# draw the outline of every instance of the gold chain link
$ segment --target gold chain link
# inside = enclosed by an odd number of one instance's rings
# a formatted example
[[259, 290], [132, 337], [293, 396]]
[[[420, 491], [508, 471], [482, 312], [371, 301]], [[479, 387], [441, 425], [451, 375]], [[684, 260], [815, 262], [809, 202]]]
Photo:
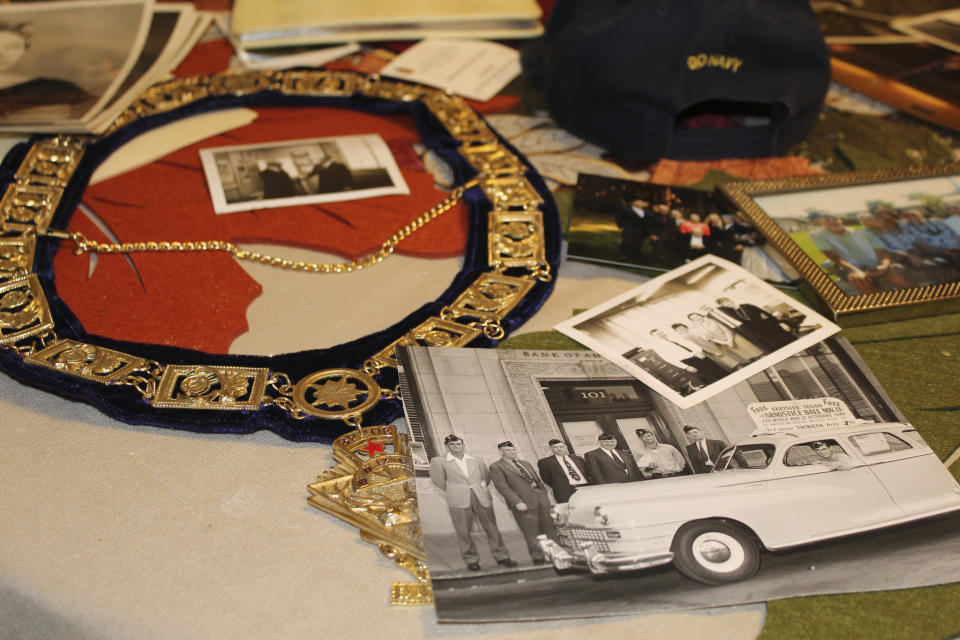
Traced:
[[225, 251], [238, 259], [295, 271], [319, 273], [340, 273], [357, 271], [376, 265], [391, 255], [398, 244], [430, 222], [451, 209], [461, 200], [465, 191], [479, 183], [476, 179], [455, 188], [446, 198], [395, 232], [383, 242], [378, 250], [350, 262], [340, 263], [317, 263], [291, 260], [246, 250], [229, 241], [214, 240], [210, 241], [149, 241], [118, 243], [101, 243], [87, 238], [80, 232], [71, 233], [49, 229], [44, 235], [73, 241], [75, 245], [74, 253], [80, 256], [88, 252], [102, 254], [142, 252], [192, 252]]

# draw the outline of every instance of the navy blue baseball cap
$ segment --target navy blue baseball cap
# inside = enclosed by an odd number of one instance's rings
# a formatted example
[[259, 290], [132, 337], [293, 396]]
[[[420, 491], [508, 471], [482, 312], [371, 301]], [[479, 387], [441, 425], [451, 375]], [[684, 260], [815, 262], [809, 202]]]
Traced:
[[805, 137], [817, 119], [830, 81], [829, 53], [809, 0], [556, 0], [543, 36], [524, 45], [521, 54], [524, 76], [544, 97], [551, 116], [565, 129], [626, 159], [648, 163], [663, 158], [689, 160], [780, 155]]

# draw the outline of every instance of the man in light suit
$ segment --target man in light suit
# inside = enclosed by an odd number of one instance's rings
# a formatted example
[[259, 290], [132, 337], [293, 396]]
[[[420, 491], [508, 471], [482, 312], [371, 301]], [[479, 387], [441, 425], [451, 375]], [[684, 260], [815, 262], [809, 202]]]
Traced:
[[511, 440], [498, 444], [501, 458], [490, 465], [489, 470], [492, 482], [504, 498], [522, 533], [534, 564], [544, 564], [546, 560], [536, 538], [540, 534], [545, 534], [549, 537], [555, 539], [557, 534], [550, 513], [550, 504], [545, 486], [533, 467], [529, 462], [518, 459], [517, 451]]
[[729, 445], [721, 440], [706, 439], [705, 435], [700, 428], [692, 425], [685, 425], [682, 430], [691, 440], [691, 444], [687, 445], [686, 449], [694, 474], [710, 472], [719, 455]]
[[548, 443], [554, 454], [538, 460], [537, 466], [542, 479], [551, 489], [557, 504], [566, 504], [572, 494], [576, 491], [577, 487], [589, 484], [589, 475], [585, 461], [580, 457], [569, 453], [567, 445], [561, 439], [551, 439]]
[[584, 457], [591, 480], [595, 484], [623, 483], [637, 481], [644, 479], [634, 460], [634, 456], [629, 452], [616, 449], [617, 440], [613, 435], [601, 434], [598, 439], [600, 446], [596, 449], [587, 452]]
[[458, 547], [469, 571], [480, 570], [479, 557], [471, 534], [474, 518], [478, 520], [485, 533], [492, 555], [499, 565], [513, 568], [517, 563], [511, 559], [497, 526], [489, 488], [489, 471], [483, 460], [466, 454], [463, 440], [455, 435], [449, 435], [443, 440], [448, 453], [432, 458], [430, 462], [430, 476], [432, 483], [444, 492], [451, 518], [455, 528]]

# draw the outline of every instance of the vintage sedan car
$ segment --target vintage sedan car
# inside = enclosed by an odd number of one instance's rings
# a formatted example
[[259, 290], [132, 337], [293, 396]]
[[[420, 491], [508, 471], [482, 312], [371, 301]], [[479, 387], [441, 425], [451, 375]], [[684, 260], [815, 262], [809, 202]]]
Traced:
[[749, 437], [726, 449], [716, 460], [712, 473], [580, 488], [570, 499], [568, 516], [557, 522], [559, 542], [540, 535], [540, 546], [557, 569], [586, 568], [597, 574], [640, 569], [672, 562], [683, 575], [706, 584], [717, 585], [749, 578], [758, 570], [761, 550], [777, 550], [898, 524], [960, 509], [960, 486], [912, 426], [901, 423], [865, 423], [826, 431], [801, 431]]

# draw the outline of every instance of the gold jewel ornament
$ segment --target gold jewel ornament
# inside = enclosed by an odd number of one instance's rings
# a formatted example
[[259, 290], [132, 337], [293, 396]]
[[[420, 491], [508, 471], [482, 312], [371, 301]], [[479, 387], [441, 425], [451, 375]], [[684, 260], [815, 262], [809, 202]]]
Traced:
[[426, 566], [417, 511], [413, 469], [405, 434], [398, 433], [394, 425], [359, 428], [334, 440], [333, 454], [337, 464], [323, 473], [314, 484], [308, 485], [312, 495], [308, 503], [361, 529], [361, 538], [379, 547], [381, 553], [412, 574], [415, 579], [413, 583], [395, 582], [391, 588], [391, 603], [398, 605], [419, 605], [432, 603], [432, 591]]
[[[427, 601], [429, 590], [413, 499], [413, 478], [404, 436], [389, 426], [363, 426], [364, 418], [383, 425], [403, 414], [397, 396], [396, 347], [406, 345], [491, 347], [538, 309], [550, 292], [560, 250], [559, 220], [548, 191], [531, 167], [496, 134], [460, 96], [421, 86], [343, 71], [297, 70], [293, 71], [232, 71], [165, 82], [150, 88], [99, 137], [54, 136], [14, 149], [4, 161], [0, 207], [0, 368], [20, 381], [96, 406], [119, 420], [195, 431], [245, 433], [267, 428], [290, 440], [332, 442], [337, 464], [311, 485], [311, 504], [360, 527], [362, 536], [415, 575], [417, 582], [394, 588], [394, 602], [413, 603]], [[305, 103], [363, 109], [377, 113], [409, 113], [436, 138], [445, 131], [446, 155], [460, 183], [448, 197], [388, 237], [377, 250], [353, 262], [325, 264], [298, 262], [251, 252], [224, 240], [182, 242], [175, 238], [154, 238], [104, 244], [65, 229], [94, 164], [132, 136], [176, 117], [180, 108], [192, 112], [242, 105]], [[87, 334], [56, 293], [51, 258], [62, 243], [72, 244], [74, 251], [120, 254], [138, 251], [227, 251], [237, 259], [313, 273], [340, 273], [375, 266], [391, 255], [398, 244], [461, 200], [467, 203], [470, 230], [463, 268], [445, 294], [387, 330], [338, 347], [273, 357], [221, 356], [129, 341], [120, 343]]]

